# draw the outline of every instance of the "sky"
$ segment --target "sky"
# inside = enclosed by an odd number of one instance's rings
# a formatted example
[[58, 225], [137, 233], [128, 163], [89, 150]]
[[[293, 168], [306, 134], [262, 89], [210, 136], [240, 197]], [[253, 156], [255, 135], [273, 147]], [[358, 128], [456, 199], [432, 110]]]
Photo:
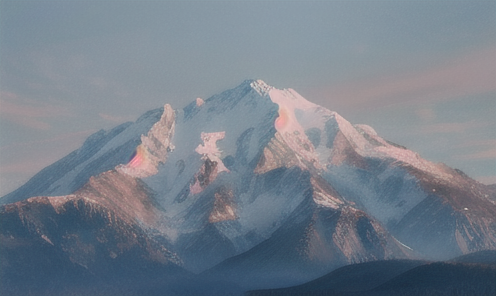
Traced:
[[49, 1], [1, 0], [0, 5], [0, 197], [17, 188], [40, 170], [78, 148], [89, 135], [101, 129], [109, 129], [127, 121], [134, 121], [144, 112], [170, 103], [174, 109], [183, 107], [198, 97], [205, 98], [236, 86], [246, 79], [260, 79], [277, 88], [293, 88], [308, 100], [337, 112], [353, 124], [370, 124], [382, 137], [418, 152], [423, 158], [459, 169], [484, 184], [496, 184], [496, 1], [178, 1]]

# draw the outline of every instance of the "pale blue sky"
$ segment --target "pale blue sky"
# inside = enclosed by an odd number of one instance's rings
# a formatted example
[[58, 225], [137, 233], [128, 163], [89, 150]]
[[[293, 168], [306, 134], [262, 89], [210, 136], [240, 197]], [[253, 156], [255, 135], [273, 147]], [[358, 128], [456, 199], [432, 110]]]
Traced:
[[385, 138], [408, 147], [427, 159], [448, 164], [485, 183], [496, 183], [496, 1], [490, 1], [209, 1], [2, 1], [0, 9], [0, 196], [22, 184], [36, 172], [79, 147], [87, 136], [101, 128], [111, 128], [122, 122], [135, 119], [145, 111], [170, 103], [175, 108], [181, 108], [198, 97], [205, 98], [237, 85], [246, 79], [259, 78], [278, 88], [293, 88], [309, 100], [336, 111], [353, 123], [364, 123], [372, 126]]

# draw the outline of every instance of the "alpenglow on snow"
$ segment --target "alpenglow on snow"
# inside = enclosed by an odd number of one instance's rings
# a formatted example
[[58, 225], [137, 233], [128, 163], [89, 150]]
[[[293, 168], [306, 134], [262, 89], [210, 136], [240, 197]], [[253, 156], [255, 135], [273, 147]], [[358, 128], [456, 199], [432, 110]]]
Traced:
[[441, 260], [476, 251], [496, 249], [496, 206], [492, 189], [445, 165], [423, 159], [416, 153], [382, 138], [370, 126], [352, 124], [335, 112], [308, 101], [292, 89], [277, 89], [260, 80], [247, 80], [237, 87], [203, 100], [199, 98], [177, 111], [169, 105], [146, 113], [133, 123], [125, 123], [109, 131], [99, 131], [88, 138], [82, 147], [41, 171], [23, 186], [0, 199], [2, 275], [2, 286], [9, 287], [24, 277], [56, 279], [62, 288], [73, 278], [92, 279], [114, 274], [117, 281], [135, 276], [166, 283], [171, 291], [180, 286], [182, 290], [193, 274], [200, 274], [210, 281], [220, 281], [234, 285], [242, 290], [279, 287], [308, 281], [347, 264], [378, 260], [413, 258]]

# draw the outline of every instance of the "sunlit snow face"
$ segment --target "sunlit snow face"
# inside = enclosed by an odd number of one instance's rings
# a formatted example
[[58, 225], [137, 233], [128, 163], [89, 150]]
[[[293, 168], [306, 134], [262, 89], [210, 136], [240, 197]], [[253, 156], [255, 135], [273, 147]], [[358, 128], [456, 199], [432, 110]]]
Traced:
[[289, 120], [288, 109], [287, 111], [284, 107], [280, 107], [279, 110], [279, 116], [275, 121], [275, 126], [277, 130], [280, 130], [287, 126]]
[[144, 148], [140, 145], [139, 145], [136, 150], [128, 164], [131, 167], [136, 168], [140, 166], [145, 162], [146, 158], [146, 152]]

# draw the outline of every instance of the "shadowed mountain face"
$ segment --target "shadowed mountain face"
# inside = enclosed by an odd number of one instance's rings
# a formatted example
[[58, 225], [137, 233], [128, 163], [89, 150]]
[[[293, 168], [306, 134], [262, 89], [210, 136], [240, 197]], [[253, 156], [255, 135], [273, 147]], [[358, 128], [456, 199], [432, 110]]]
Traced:
[[[391, 259], [422, 258], [441, 260], [476, 251], [496, 249], [496, 210], [494, 190], [471, 179], [461, 172], [423, 159], [413, 152], [379, 137], [370, 126], [352, 125], [338, 114], [308, 101], [291, 89], [279, 90], [259, 81], [250, 81], [206, 100], [198, 99], [182, 110], [174, 110], [168, 105], [144, 114], [137, 122], [124, 124], [108, 132], [102, 131], [88, 138], [81, 148], [43, 170], [20, 188], [0, 199], [0, 228], [1, 282], [2, 290], [54, 294], [53, 286], [67, 287], [76, 277], [82, 283], [108, 284], [102, 291], [120, 293], [123, 281], [131, 277], [138, 278], [136, 286], [154, 286], [159, 281], [158, 294], [180, 294], [187, 288], [196, 293], [190, 282], [193, 273], [202, 275], [198, 287], [214, 282], [221, 283], [210, 287], [211, 293], [219, 293], [219, 286], [230, 292], [292, 285], [316, 278], [338, 267], [354, 263]], [[28, 285], [21, 285], [26, 278], [33, 280]]]

